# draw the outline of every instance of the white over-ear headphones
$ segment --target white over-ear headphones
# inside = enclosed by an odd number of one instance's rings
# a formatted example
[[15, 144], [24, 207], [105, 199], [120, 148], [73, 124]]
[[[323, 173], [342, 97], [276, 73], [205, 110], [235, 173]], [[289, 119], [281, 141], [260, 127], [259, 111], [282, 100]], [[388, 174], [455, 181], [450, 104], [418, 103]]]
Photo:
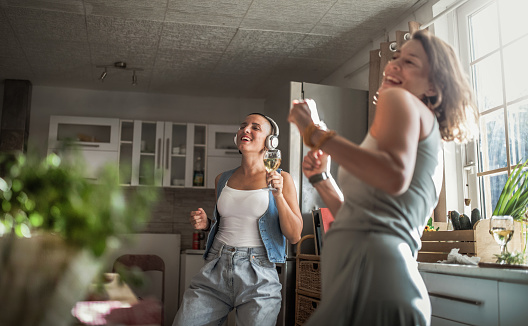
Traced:
[[[277, 148], [279, 143], [279, 128], [275, 121], [269, 117], [263, 114], [259, 113], [252, 113], [247, 115], [259, 115], [265, 118], [270, 122], [272, 129], [272, 134], [268, 136], [267, 137], [265, 141], [265, 145], [268, 150], [272, 150]], [[237, 135], [235, 133], [234, 141], [235, 145], [239, 146], [238, 145], [237, 139]]]

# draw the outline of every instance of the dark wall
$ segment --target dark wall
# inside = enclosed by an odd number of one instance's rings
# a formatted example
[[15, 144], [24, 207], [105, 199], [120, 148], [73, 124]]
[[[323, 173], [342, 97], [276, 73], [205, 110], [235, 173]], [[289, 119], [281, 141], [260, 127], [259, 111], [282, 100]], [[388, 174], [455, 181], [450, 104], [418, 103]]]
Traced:
[[[158, 203], [153, 210], [151, 219], [145, 226], [141, 233], [176, 234], [181, 234], [181, 250], [192, 249], [192, 236], [194, 230], [189, 221], [191, 211], [200, 207], [204, 209], [208, 216], [212, 216], [215, 203], [215, 193], [214, 189], [167, 188], [161, 189], [161, 197]], [[136, 187], [129, 187], [128, 191], [135, 191]]]
[[26, 152], [28, 143], [31, 105], [32, 85], [30, 81], [24, 80], [4, 80], [4, 86], [0, 127], [0, 152], [10, 152], [15, 151]]

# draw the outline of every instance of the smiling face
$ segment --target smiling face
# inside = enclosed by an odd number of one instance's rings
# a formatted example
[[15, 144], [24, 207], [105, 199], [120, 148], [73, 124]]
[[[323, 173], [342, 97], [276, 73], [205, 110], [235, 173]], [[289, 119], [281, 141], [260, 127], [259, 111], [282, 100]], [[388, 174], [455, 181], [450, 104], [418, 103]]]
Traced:
[[260, 152], [264, 150], [265, 146], [265, 140], [267, 136], [271, 134], [271, 126], [268, 120], [262, 116], [255, 114], [246, 117], [244, 121], [240, 125], [240, 127], [237, 133], [237, 142], [239, 150], [244, 151], [255, 151]]
[[421, 99], [425, 96], [432, 96], [436, 95], [434, 87], [429, 78], [429, 61], [426, 53], [420, 41], [416, 40], [410, 40], [405, 43], [400, 50], [397, 51], [393, 57], [387, 64], [384, 70], [384, 76], [379, 91], [381, 92], [385, 89], [393, 87], [399, 87], [405, 89]]

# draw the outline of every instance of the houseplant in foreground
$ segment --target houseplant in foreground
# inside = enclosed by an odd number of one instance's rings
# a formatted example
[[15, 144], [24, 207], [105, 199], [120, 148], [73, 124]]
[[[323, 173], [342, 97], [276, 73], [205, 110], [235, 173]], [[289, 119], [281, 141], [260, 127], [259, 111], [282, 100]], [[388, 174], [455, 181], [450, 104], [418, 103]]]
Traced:
[[[528, 201], [528, 170], [524, 168], [528, 165], [528, 160], [521, 164], [517, 165], [508, 178], [506, 182], [493, 212], [493, 216], [511, 216], [513, 220], [521, 222], [523, 226], [521, 230], [525, 229], [526, 216]], [[523, 264], [526, 260], [525, 256], [526, 252], [526, 243], [528, 239], [525, 239], [524, 248], [522, 253], [505, 253], [500, 255], [496, 255], [497, 259], [497, 263], [516, 264]], [[528, 233], [526, 235], [528, 238]]]
[[105, 256], [126, 240], [126, 235], [135, 232], [148, 216], [157, 196], [153, 188], [142, 187], [134, 192], [126, 192], [118, 183], [118, 172], [116, 166], [108, 166], [101, 170], [96, 183], [83, 178], [84, 162], [75, 155], [69, 160], [62, 160], [54, 153], [41, 160], [35, 155], [14, 154], [0, 156], [0, 303], [0, 325], [70, 325], [73, 318], [69, 312], [76, 301], [83, 299], [89, 285], [107, 263]]

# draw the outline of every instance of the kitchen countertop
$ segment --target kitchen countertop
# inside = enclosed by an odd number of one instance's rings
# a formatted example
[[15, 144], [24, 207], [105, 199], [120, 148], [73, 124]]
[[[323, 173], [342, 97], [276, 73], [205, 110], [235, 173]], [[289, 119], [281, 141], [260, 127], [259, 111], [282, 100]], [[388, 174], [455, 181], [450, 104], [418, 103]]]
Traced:
[[422, 272], [436, 273], [460, 276], [471, 277], [514, 283], [528, 284], [528, 270], [524, 269], [493, 268], [465, 265], [454, 264], [434, 263], [426, 263], [418, 262], [418, 270]]

